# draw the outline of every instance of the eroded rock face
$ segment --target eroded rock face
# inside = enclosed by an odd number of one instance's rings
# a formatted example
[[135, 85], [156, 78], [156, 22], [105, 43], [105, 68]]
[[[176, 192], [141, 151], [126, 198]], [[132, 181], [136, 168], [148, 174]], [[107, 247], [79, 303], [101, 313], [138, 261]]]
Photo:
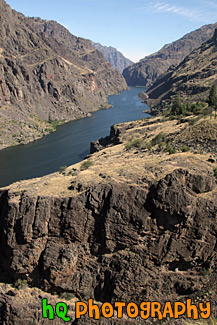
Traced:
[[172, 67], [158, 78], [148, 90], [147, 93], [148, 98], [145, 101], [150, 105], [158, 107], [163, 104], [171, 104], [174, 99], [177, 95], [184, 99], [185, 102], [201, 101], [202, 99], [206, 101], [212, 84], [216, 84], [216, 58], [217, 36], [215, 31], [213, 37], [204, 43], [189, 54], [185, 58], [178, 66]]
[[[113, 69], [102, 53], [93, 47], [91, 41], [74, 36], [64, 27], [54, 21], [45, 21], [39, 18], [28, 18], [12, 9], [6, 4], [4, 0], [0, 0], [0, 106], [0, 117], [1, 139], [0, 148], [13, 144], [16, 139], [23, 143], [24, 139], [17, 139], [20, 132], [25, 134], [25, 138], [29, 141], [46, 133], [45, 129], [50, 127], [43, 122], [50, 119], [67, 121], [87, 116], [89, 112], [96, 110], [101, 106], [107, 107], [107, 96], [128, 89], [125, 80], [117, 70]], [[35, 125], [39, 132], [30, 133]]]
[[133, 64], [133, 62], [125, 57], [122, 53], [117, 50], [117, 49], [110, 46], [109, 47], [101, 45], [100, 43], [93, 43], [93, 46], [104, 54], [105, 58], [109, 61], [111, 65], [121, 73], [123, 72], [123, 70], [132, 64]]
[[199, 47], [210, 38], [212, 37], [214, 32], [217, 25], [215, 24], [208, 25], [204, 25], [199, 29], [187, 34], [180, 39], [174, 42], [165, 45], [162, 49], [155, 53], [145, 57], [138, 62], [124, 69], [123, 74], [129, 86], [145, 86], [150, 87], [160, 76], [162, 74], [166, 72], [170, 66], [176, 66], [187, 56], [195, 49]]
[[[150, 186], [148, 191], [140, 187], [117, 183], [99, 184], [86, 189], [76, 196], [64, 198], [31, 197], [26, 193], [12, 193], [6, 190], [1, 191], [0, 211], [1, 219], [1, 235], [0, 262], [3, 270], [13, 278], [26, 278], [33, 284], [52, 291], [71, 291], [82, 299], [94, 298], [98, 301], [135, 301], [139, 303], [145, 299], [153, 301], [177, 300], [198, 293], [215, 276], [216, 264], [216, 242], [217, 232], [216, 217], [217, 211], [216, 196], [203, 197], [202, 191], [205, 195], [217, 185], [212, 175], [201, 175], [194, 171], [177, 169]], [[209, 269], [210, 277], [204, 277], [202, 269]]]

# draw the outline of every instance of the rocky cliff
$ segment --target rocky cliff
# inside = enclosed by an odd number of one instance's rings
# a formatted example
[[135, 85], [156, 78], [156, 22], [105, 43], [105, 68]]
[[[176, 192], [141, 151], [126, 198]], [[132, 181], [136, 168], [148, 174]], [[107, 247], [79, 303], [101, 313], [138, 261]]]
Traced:
[[[159, 146], [156, 140], [163, 131], [168, 142], [175, 138], [174, 142], [179, 149], [179, 135], [183, 136], [188, 130], [194, 128], [187, 122], [180, 124], [176, 120], [164, 122], [160, 117], [152, 120], [132, 122], [116, 126], [104, 145], [101, 140], [101, 150], [94, 153], [85, 161], [69, 167], [64, 171], [40, 178], [16, 183], [0, 191], [0, 257], [1, 273], [7, 281], [13, 282], [17, 279], [27, 280], [29, 286], [35, 286], [53, 293], [72, 293], [80, 300], [94, 299], [99, 302], [132, 301], [138, 303], [145, 301], [184, 301], [191, 297], [196, 303], [200, 301], [211, 301], [213, 316], [216, 311], [217, 258], [216, 249], [217, 227], [216, 221], [217, 207], [217, 184], [214, 169], [217, 168], [216, 160], [209, 161], [209, 139], [202, 141], [200, 147], [195, 146], [188, 152], [179, 152], [170, 155]], [[10, 317], [16, 321], [26, 320], [30, 312], [22, 314], [20, 309], [9, 312], [9, 306], [14, 306], [18, 293], [6, 294], [12, 289], [1, 287], [0, 302], [1, 300], [0, 317], [5, 317], [5, 324], [11, 324]], [[136, 318], [132, 323], [139, 324], [147, 322]], [[91, 320], [82, 319], [76, 323], [87, 323]], [[153, 148], [148, 147], [146, 141], [152, 142]], [[111, 324], [111, 320], [105, 320], [103, 324]], [[190, 138], [193, 142], [198, 140], [196, 136]], [[119, 320], [113, 324], [124, 324]], [[207, 119], [206, 123], [215, 123]], [[134, 140], [142, 139], [139, 143]], [[202, 149], [204, 153], [197, 153]]]
[[186, 102], [206, 100], [213, 84], [217, 84], [217, 59], [216, 55], [217, 45], [217, 29], [216, 29], [213, 37], [196, 50], [195, 50], [180, 63], [177, 67], [169, 69], [166, 73], [159, 77], [153, 85], [147, 92], [148, 99], [147, 102], [151, 105], [155, 106], [164, 103], [171, 103], [175, 95], [178, 95]]
[[186, 35], [180, 39], [170, 44], [165, 45], [161, 50], [153, 54], [148, 56], [136, 63], [130, 66], [123, 71], [123, 75], [125, 78], [129, 86], [151, 86], [161, 74], [167, 71], [169, 67], [178, 64], [188, 55], [195, 49], [199, 47], [203, 43], [213, 36], [214, 31], [217, 26], [217, 24], [212, 24], [203, 26], [199, 29], [192, 32]]
[[108, 95], [122, 91], [127, 87], [124, 79], [105, 59], [102, 53], [93, 47], [91, 41], [76, 37], [70, 34], [68, 30], [54, 21], [44, 21], [39, 18], [28, 18], [10, 8], [4, 1], [0, 0], [0, 61], [1, 65], [0, 74], [0, 126], [1, 130], [0, 141], [0, 148], [10, 145], [27, 142], [51, 131], [53, 127], [47, 121], [57, 120], [68, 121], [73, 119], [87, 116], [88, 112], [95, 110], [102, 106], [106, 107]]
[[133, 64], [133, 62], [125, 57], [121, 52], [114, 48], [110, 46], [109, 47], [101, 45], [100, 43], [93, 43], [93, 46], [104, 54], [105, 58], [109, 61], [113, 68], [117, 69], [120, 73], [122, 73], [124, 69]]

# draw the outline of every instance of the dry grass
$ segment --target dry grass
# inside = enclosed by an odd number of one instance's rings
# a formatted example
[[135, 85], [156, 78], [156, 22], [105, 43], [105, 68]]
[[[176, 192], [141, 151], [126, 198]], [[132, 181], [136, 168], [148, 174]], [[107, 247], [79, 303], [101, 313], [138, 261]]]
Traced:
[[[198, 169], [202, 173], [212, 172], [215, 164], [207, 163], [209, 155], [202, 155], [189, 152], [178, 153], [170, 155], [164, 151], [159, 152], [140, 148], [136, 148], [126, 151], [125, 147], [131, 133], [134, 132], [135, 137], [141, 138], [141, 131], [148, 136], [150, 140], [162, 131], [168, 136], [173, 132], [183, 128], [183, 124], [177, 126], [176, 121], [168, 121], [164, 123], [158, 118], [155, 118], [153, 124], [148, 124], [144, 120], [122, 124], [123, 127], [127, 128], [121, 135], [123, 143], [115, 146], [106, 148], [91, 155], [89, 159], [66, 168], [62, 174], [58, 172], [39, 178], [18, 182], [9, 187], [12, 192], [19, 192], [25, 190], [32, 196], [59, 197], [64, 197], [75, 196], [81, 193], [76, 190], [76, 184], [82, 184], [83, 190], [95, 184], [112, 182], [121, 183], [125, 183], [136, 186], [141, 186], [144, 188], [148, 188], [151, 182], [158, 180], [170, 173], [175, 169], [180, 168]], [[83, 169], [83, 163], [88, 164], [88, 169]], [[14, 195], [14, 200], [18, 200], [20, 195]]]
[[203, 141], [206, 140], [217, 141], [217, 120], [213, 119], [211, 120], [207, 119], [203, 119], [196, 122], [193, 126], [189, 126], [185, 129], [177, 136], [176, 140], [187, 141], [192, 140], [190, 141], [197, 140]]

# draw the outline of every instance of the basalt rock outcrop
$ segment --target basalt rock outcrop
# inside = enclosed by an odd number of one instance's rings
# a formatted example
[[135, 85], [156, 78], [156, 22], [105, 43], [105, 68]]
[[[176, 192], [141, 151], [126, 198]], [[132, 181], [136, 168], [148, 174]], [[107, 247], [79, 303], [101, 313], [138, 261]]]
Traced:
[[214, 31], [217, 26], [217, 24], [209, 24], [211, 25], [206, 25], [192, 32], [187, 34], [183, 37], [176, 41], [166, 45], [159, 51], [142, 59], [138, 62], [128, 67], [123, 71], [123, 75], [125, 78], [129, 86], [145, 86], [150, 87], [156, 80], [162, 74], [166, 72], [170, 66], [175, 66], [180, 63], [188, 55], [195, 49], [201, 46], [205, 42], [209, 40], [213, 35]]
[[[120, 301], [140, 303], [144, 301], [172, 302], [181, 301], [191, 298], [194, 303], [211, 301], [213, 317], [217, 315], [217, 272], [217, 222], [217, 198], [216, 159], [209, 160], [211, 155], [198, 153], [193, 147], [191, 151], [172, 154], [159, 149], [153, 140], [162, 130], [168, 139], [172, 136], [175, 144], [178, 134], [183, 134], [191, 125], [173, 120], [164, 121], [160, 116], [153, 119], [124, 123], [113, 126], [110, 135], [105, 142], [95, 146], [95, 152], [84, 161], [68, 167], [63, 171], [36, 179], [18, 182], [0, 190], [0, 282], [5, 282], [0, 287], [0, 318], [6, 325], [15, 322], [20, 325], [24, 321], [41, 321], [39, 300], [51, 292], [54, 298], [50, 298], [51, 303], [57, 300], [56, 294], [73, 294], [79, 301], [86, 301], [91, 298], [99, 303]], [[130, 319], [116, 320], [115, 316], [110, 320], [100, 320], [101, 324], [152, 324], [153, 320]], [[27, 304], [20, 298], [26, 296], [8, 285], [20, 279], [29, 285]], [[145, 145], [133, 147], [125, 146], [132, 137], [152, 141], [154, 147], [148, 151]], [[95, 322], [87, 317], [75, 320], [73, 324], [90, 324]], [[37, 287], [48, 293], [37, 293]], [[174, 324], [184, 324], [179, 320], [174, 320]], [[167, 324], [173, 324], [171, 319]], [[32, 312], [34, 316], [29, 320]]]
[[87, 116], [89, 112], [97, 109], [102, 106], [106, 107], [108, 95], [117, 93], [127, 88], [126, 82], [119, 72], [112, 68], [102, 53], [94, 48], [91, 41], [74, 36], [64, 27], [53, 21], [45, 21], [38, 18], [28, 18], [10, 8], [4, 1], [0, 0], [0, 61], [1, 65], [0, 74], [0, 117], [1, 139], [0, 148], [17, 143], [24, 143], [39, 137], [43, 134], [49, 132], [50, 127], [47, 121], [52, 120], [61, 120], [68, 121], [73, 119]]
[[[212, 173], [205, 174], [181, 168], [175, 170], [148, 186], [146, 179], [141, 187], [113, 182], [100, 184], [87, 188], [81, 188], [76, 196], [58, 198], [52, 197], [29, 196], [28, 192], [14, 193], [9, 190], [1, 190], [0, 213], [1, 219], [0, 226], [0, 261], [2, 270], [13, 279], [23, 278], [28, 280], [31, 284], [52, 292], [72, 292], [82, 300], [92, 298], [99, 302], [132, 301], [139, 303], [145, 300], [155, 301], [178, 300], [197, 295], [203, 290], [208, 291], [209, 286], [216, 278], [216, 266], [217, 258], [216, 249], [217, 227], [216, 222], [217, 206], [216, 194], [211, 192], [216, 188], [216, 180]], [[201, 196], [197, 193], [211, 193], [208, 197]], [[208, 270], [209, 278], [204, 276], [203, 270]]]

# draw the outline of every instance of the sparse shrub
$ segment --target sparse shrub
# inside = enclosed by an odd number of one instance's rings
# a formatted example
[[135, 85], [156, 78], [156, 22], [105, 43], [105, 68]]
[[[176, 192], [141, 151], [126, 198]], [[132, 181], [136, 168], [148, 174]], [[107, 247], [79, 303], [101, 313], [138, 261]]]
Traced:
[[59, 170], [60, 173], [64, 173], [67, 167], [68, 166], [61, 166]]
[[75, 298], [75, 295], [73, 293], [69, 292], [63, 292], [60, 294], [60, 298], [67, 300], [71, 300]]
[[57, 126], [61, 123], [58, 121], [54, 120], [50, 123], [53, 129], [56, 130]]
[[165, 142], [160, 142], [158, 146], [159, 150], [163, 150], [161, 149], [165, 146]]
[[217, 179], [217, 166], [214, 170], [214, 175]]
[[173, 101], [171, 109], [171, 114], [174, 115], [178, 115], [183, 114], [185, 109], [184, 105], [183, 105], [180, 97], [178, 96], [176, 96]]
[[166, 152], [170, 153], [168, 154], [172, 154], [176, 153], [176, 148], [174, 147], [169, 143], [168, 143], [166, 148]]
[[191, 109], [191, 110], [195, 115], [199, 115], [199, 114], [203, 113], [204, 109], [204, 107], [207, 105], [203, 102], [199, 102], [192, 104]]
[[28, 286], [28, 283], [26, 279], [17, 279], [14, 284], [14, 287], [17, 289], [23, 289]]
[[181, 151], [183, 152], [187, 152], [191, 150], [192, 149], [188, 146], [184, 145], [181, 147]]
[[127, 144], [126, 142], [125, 149], [128, 150], [135, 148], [140, 148], [142, 146], [143, 140], [142, 138], [137, 138], [139, 139], [133, 139], [135, 140], [131, 139]]
[[81, 172], [82, 171], [87, 169], [94, 164], [93, 161], [89, 160], [84, 161], [81, 165], [80, 168]]
[[152, 145], [149, 141], [146, 145], [146, 147], [150, 152], [152, 148]]
[[52, 119], [51, 114], [49, 111], [48, 122], [48, 123], [52, 123]]
[[186, 110], [185, 116], [191, 116], [193, 114], [191, 112], [187, 111]]
[[169, 120], [175, 120], [177, 117], [173, 115], [172, 114], [169, 118]]
[[195, 118], [191, 118], [193, 119], [189, 120], [189, 125], [194, 125], [196, 123], [197, 119]]
[[154, 145], [159, 144], [164, 140], [165, 136], [165, 134], [161, 132], [151, 140], [151, 144]]

